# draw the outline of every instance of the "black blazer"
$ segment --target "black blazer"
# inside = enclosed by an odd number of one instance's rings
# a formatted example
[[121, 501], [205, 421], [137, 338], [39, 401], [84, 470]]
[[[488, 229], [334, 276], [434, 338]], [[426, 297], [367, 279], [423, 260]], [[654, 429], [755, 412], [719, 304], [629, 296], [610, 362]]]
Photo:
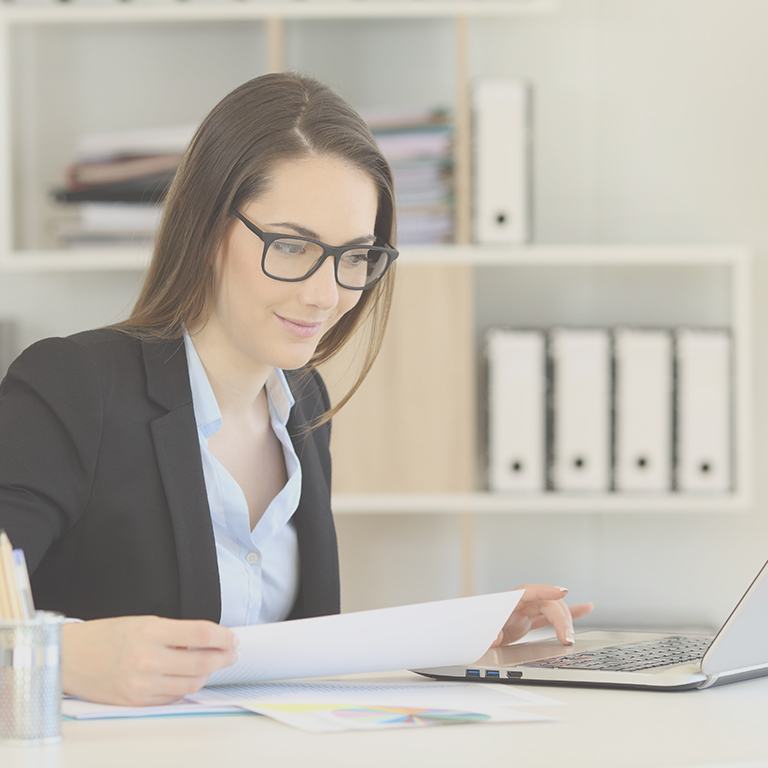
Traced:
[[[126, 615], [151, 614], [175, 618], [219, 620], [221, 609], [217, 562], [183, 341], [144, 341], [112, 329], [100, 329], [65, 338], [46, 339], [31, 346], [13, 363], [0, 387], [0, 528], [5, 528], [14, 546], [25, 550], [37, 607], [84, 619]], [[339, 579], [336, 537], [330, 507], [329, 423], [308, 433], [304, 425], [330, 407], [325, 387], [317, 373], [286, 372], [296, 401], [287, 427], [303, 469], [301, 502], [294, 516], [300, 554], [300, 590], [291, 618], [339, 612]]]

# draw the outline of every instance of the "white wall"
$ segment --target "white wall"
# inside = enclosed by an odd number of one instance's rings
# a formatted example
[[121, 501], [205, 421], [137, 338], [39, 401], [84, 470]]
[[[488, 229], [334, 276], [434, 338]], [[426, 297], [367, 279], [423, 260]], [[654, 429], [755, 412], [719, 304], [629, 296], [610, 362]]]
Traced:
[[[527, 580], [568, 585], [572, 599], [596, 601], [595, 625], [619, 623], [717, 625], [768, 553], [768, 522], [764, 511], [768, 489], [761, 473], [768, 457], [765, 385], [767, 373], [761, 330], [768, 327], [768, 314], [759, 299], [768, 279], [768, 47], [764, 42], [768, 21], [768, 4], [757, 0], [560, 0], [561, 12], [551, 17], [476, 23], [474, 65], [477, 73], [531, 77], [536, 91], [536, 235], [543, 242], [743, 243], [753, 247], [756, 257], [756, 505], [746, 514], [482, 516], [476, 517], [476, 590], [481, 592], [505, 589]], [[456, 516], [339, 517], [345, 607], [349, 609], [458, 595], [461, 589], [462, 526]], [[139, 286], [138, 274], [124, 274], [0, 275], [0, 314], [19, 317], [22, 342], [106, 323], [124, 316]], [[386, 46], [385, 24], [376, 54], [391, 67], [393, 77], [419, 77], [418, 35], [402, 53]], [[450, 67], [450, 27], [429, 40], [428, 60]], [[331, 59], [315, 69], [343, 85], [343, 67]], [[425, 90], [445, 97], [452, 73], [445, 73]]]
[[[767, 489], [762, 473], [768, 459], [766, 396], [766, 359], [762, 330], [768, 328], [768, 314], [761, 299], [768, 277], [768, 46], [768, 4], [755, 0], [561, 0], [559, 13], [552, 17], [476, 24], [473, 40], [476, 73], [530, 77], [535, 88], [535, 231], [541, 242], [744, 243], [755, 250], [756, 504], [744, 514], [625, 514], [476, 516], [476, 590], [482, 592], [504, 589], [528, 580], [568, 585], [573, 601], [592, 600], [597, 606], [590, 623], [704, 626], [719, 625], [768, 554], [768, 519], [765, 512]], [[386, 596], [391, 602], [458, 590], [457, 559], [443, 564], [432, 543], [432, 537], [459, 536], [458, 525], [427, 518], [375, 522], [377, 534], [385, 533], [386, 558], [367, 554], [381, 549], [360, 520], [340, 519], [339, 527], [344, 548], [347, 604], [357, 607], [384, 599], [380, 583], [391, 586]], [[450, 555], [458, 557], [461, 543], [454, 538]], [[444, 568], [438, 575], [424, 567], [424, 563]]]

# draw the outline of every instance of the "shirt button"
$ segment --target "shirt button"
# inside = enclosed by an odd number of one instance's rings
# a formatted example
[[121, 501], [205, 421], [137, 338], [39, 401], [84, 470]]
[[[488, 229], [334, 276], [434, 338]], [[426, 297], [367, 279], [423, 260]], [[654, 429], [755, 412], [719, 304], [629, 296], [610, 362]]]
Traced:
[[249, 564], [254, 565], [260, 562], [260, 553], [253, 551], [246, 554], [246, 560]]

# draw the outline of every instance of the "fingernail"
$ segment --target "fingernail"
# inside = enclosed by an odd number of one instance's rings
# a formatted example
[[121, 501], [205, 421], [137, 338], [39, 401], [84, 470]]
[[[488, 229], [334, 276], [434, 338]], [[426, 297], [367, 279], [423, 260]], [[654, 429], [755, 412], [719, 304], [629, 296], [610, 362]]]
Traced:
[[563, 587], [558, 587], [559, 591], [565, 593], [569, 591], [567, 588]]
[[235, 648], [239, 647], [240, 643], [241, 643], [240, 638], [236, 635], [234, 635], [233, 641], [232, 646], [233, 644], [233, 648]]
[[572, 631], [568, 630], [566, 633], [566, 642], [569, 644], [574, 644], [575, 642], [574, 636]]

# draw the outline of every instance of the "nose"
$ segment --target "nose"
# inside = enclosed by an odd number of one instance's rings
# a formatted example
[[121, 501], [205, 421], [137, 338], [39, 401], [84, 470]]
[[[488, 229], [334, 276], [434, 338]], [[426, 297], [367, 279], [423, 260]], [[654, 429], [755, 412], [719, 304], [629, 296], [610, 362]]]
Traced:
[[339, 299], [338, 286], [335, 275], [335, 266], [333, 258], [328, 256], [317, 271], [304, 281], [300, 283], [302, 290], [301, 294], [303, 302], [308, 305], [315, 306], [325, 311], [335, 309]]

